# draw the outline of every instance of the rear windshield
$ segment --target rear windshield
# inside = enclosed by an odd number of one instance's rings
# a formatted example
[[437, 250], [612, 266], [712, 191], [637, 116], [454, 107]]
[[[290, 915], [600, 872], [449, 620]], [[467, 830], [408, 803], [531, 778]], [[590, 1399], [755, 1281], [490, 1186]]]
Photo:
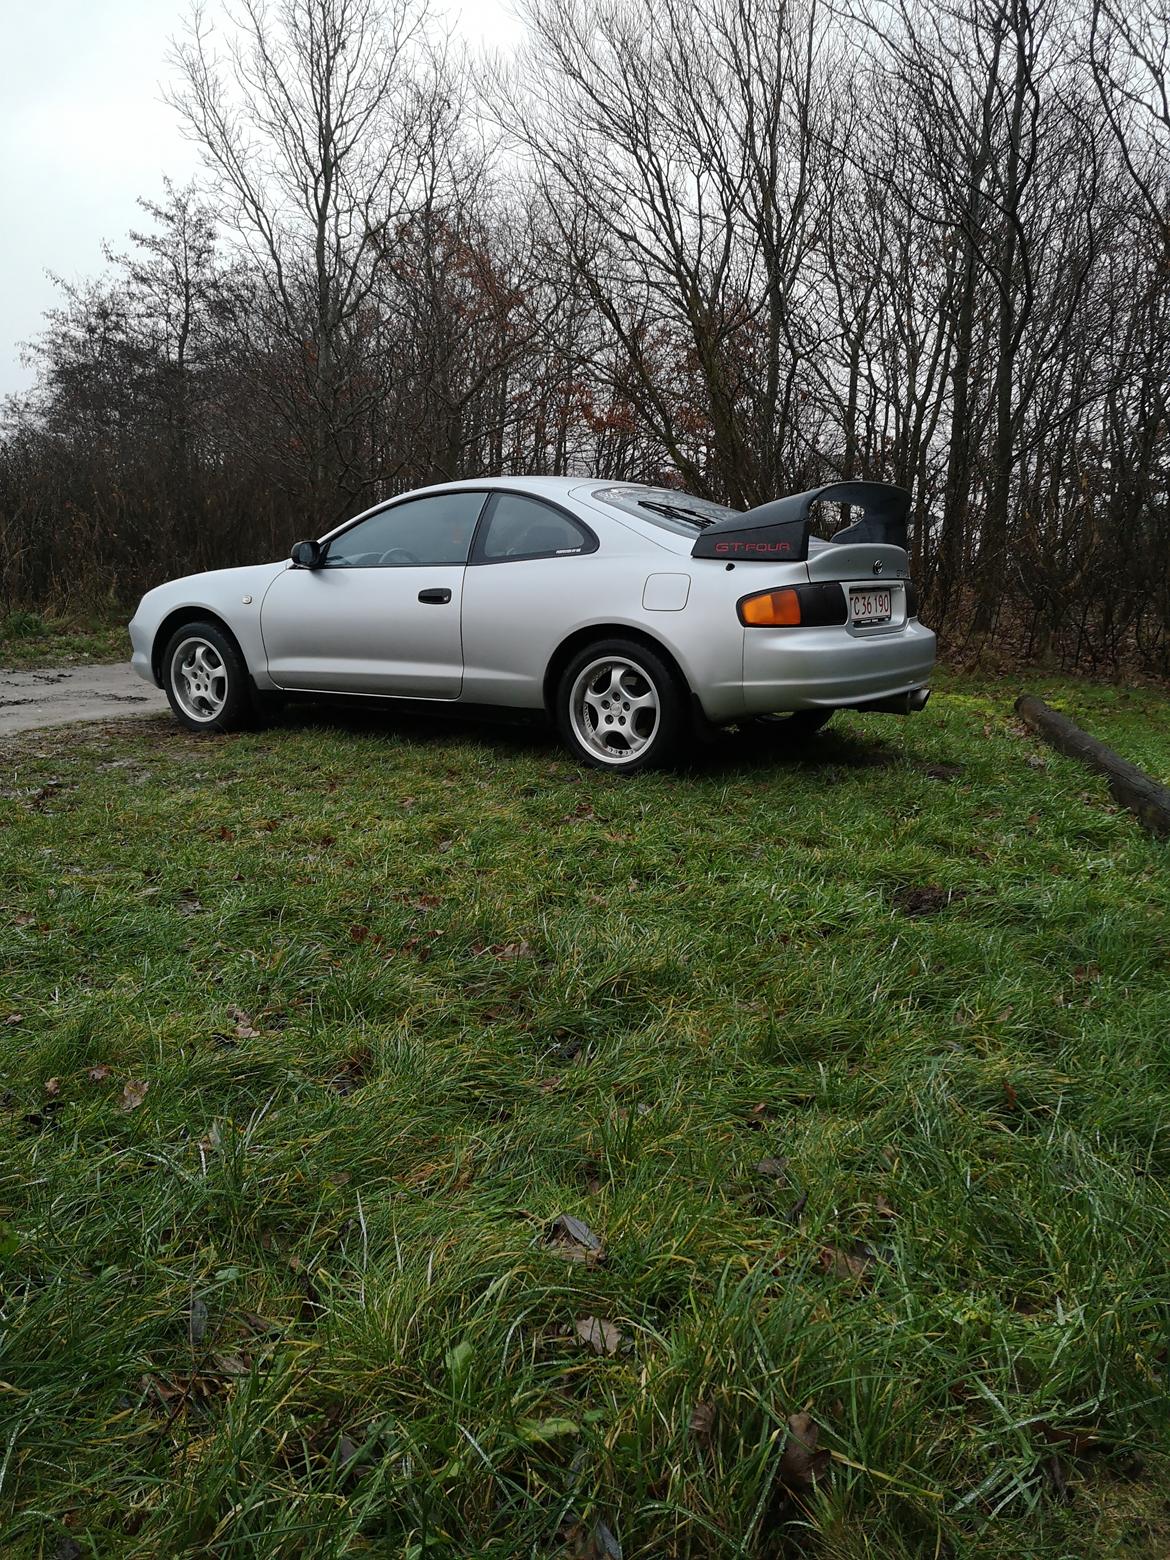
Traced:
[[692, 538], [709, 525], [732, 518], [742, 511], [672, 489], [625, 485], [593, 489], [592, 498], [678, 534]]

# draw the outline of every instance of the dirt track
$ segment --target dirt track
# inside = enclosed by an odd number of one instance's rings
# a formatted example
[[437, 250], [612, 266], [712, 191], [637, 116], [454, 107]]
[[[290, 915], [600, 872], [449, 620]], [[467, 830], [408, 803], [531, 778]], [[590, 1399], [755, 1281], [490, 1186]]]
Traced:
[[168, 706], [164, 693], [138, 678], [126, 664], [31, 670], [0, 670], [0, 737], [25, 731], [75, 722], [160, 712]]

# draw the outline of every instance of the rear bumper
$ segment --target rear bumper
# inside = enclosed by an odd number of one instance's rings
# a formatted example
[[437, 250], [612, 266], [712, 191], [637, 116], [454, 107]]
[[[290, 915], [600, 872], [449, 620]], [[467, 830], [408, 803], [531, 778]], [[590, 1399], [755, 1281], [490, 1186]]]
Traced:
[[936, 636], [913, 618], [890, 633], [853, 633], [843, 626], [818, 628], [744, 629], [744, 706], [746, 714], [764, 714], [791, 710], [847, 707], [910, 692], [927, 683], [936, 660]]

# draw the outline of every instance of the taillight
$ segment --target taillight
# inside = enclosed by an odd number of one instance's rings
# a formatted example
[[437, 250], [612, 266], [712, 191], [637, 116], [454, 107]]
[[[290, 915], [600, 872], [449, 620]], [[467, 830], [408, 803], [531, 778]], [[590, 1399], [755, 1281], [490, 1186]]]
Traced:
[[741, 599], [738, 605], [740, 620], [747, 626], [796, 626], [802, 623], [801, 605], [795, 588], [784, 588], [759, 593]]
[[781, 588], [755, 593], [740, 599], [737, 609], [740, 620], [745, 626], [823, 626], [843, 624], [848, 620], [845, 593], [839, 584], [830, 582]]

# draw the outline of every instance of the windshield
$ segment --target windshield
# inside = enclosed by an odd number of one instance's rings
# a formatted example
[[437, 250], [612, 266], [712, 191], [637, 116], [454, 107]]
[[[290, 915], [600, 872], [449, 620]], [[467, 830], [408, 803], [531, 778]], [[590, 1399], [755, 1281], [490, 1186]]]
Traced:
[[734, 517], [740, 512], [730, 507], [672, 489], [629, 485], [604, 487], [592, 491], [593, 498], [680, 535], [693, 537], [706, 527]]

